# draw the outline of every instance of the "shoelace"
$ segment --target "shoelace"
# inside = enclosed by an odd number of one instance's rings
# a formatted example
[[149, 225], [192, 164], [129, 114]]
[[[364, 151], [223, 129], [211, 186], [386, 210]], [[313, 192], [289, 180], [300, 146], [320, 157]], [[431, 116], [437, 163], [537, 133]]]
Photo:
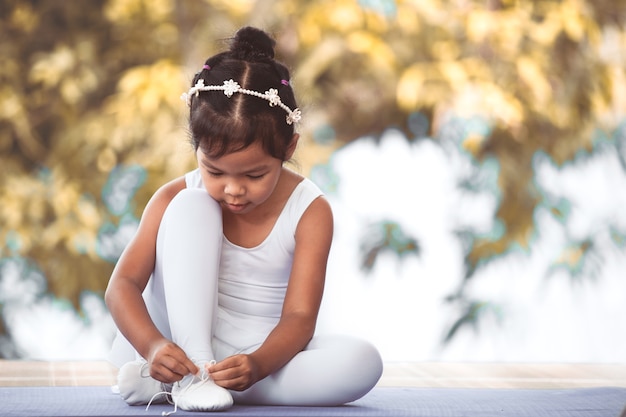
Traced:
[[[176, 413], [178, 408], [177, 401], [173, 399], [171, 392], [164, 390], [153, 395], [146, 407], [146, 412], [148, 410], [154, 400], [160, 395], [164, 395], [169, 403], [174, 405], [174, 410], [169, 412], [164, 411], [160, 414], [164, 417], [170, 416], [172, 414]], [[184, 388], [181, 389], [180, 396], [184, 395], [185, 392], [193, 385], [197, 377], [200, 381], [200, 383], [204, 383], [210, 379], [208, 372], [205, 367], [199, 370], [199, 375], [194, 375], [187, 384]], [[210, 366], [214, 365], [216, 362], [215, 360], [211, 360], [208, 364]], [[178, 381], [178, 387], [180, 384]]]

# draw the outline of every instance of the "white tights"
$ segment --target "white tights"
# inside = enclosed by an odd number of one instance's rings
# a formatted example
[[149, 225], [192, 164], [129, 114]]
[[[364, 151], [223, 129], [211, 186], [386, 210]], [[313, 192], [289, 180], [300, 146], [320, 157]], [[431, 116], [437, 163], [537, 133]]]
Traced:
[[[182, 348], [191, 359], [197, 361], [220, 360], [224, 357], [216, 357], [212, 342], [217, 314], [217, 286], [222, 236], [221, 208], [203, 189], [184, 189], [171, 201], [163, 217], [157, 240], [157, 257], [154, 274], [144, 294], [147, 306], [153, 320], [161, 332]], [[243, 392], [232, 392], [235, 402], [249, 404], [316, 406], [338, 405], [353, 401], [363, 396], [376, 384], [382, 373], [382, 362], [379, 354], [373, 346], [363, 340], [342, 336], [315, 336], [302, 352], [298, 353], [287, 365]], [[232, 350], [229, 354], [240, 353]]]

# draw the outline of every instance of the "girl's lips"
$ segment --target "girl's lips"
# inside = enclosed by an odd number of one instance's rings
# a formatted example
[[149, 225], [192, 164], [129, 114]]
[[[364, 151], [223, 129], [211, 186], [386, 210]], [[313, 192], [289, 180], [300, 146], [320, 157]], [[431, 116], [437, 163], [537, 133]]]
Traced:
[[224, 202], [225, 205], [230, 211], [235, 212], [239, 212], [243, 210], [247, 207], [247, 204], [233, 204]]

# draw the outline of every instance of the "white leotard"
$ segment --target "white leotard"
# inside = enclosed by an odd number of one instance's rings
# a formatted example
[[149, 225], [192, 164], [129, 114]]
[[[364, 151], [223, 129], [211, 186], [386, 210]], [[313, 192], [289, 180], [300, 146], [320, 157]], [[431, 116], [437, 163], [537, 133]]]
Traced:
[[[218, 358], [241, 352], [246, 352], [256, 349], [265, 339], [279, 321], [289, 278], [295, 246], [295, 231], [302, 215], [313, 201], [323, 193], [312, 181], [305, 178], [294, 189], [270, 233], [262, 243], [252, 248], [246, 248], [233, 244], [224, 236], [221, 254], [218, 287], [218, 321], [214, 330], [214, 347]], [[200, 173], [197, 169], [185, 175], [187, 188], [204, 190]]]

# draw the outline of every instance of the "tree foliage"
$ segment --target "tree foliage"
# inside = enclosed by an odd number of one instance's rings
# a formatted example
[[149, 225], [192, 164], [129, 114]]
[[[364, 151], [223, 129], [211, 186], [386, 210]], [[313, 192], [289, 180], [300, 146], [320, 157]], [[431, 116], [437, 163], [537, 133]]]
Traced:
[[[591, 149], [594, 129], [613, 130], [626, 113], [625, 33], [626, 3], [620, 0], [396, 0], [279, 0], [269, 1], [233, 0], [93, 0], [89, 2], [45, 0], [4, 0], [0, 6], [0, 178], [0, 258], [21, 257], [35, 260], [46, 276], [50, 292], [77, 305], [81, 290], [104, 291], [118, 248], [105, 257], [101, 251], [105, 236], [136, 222], [149, 196], [161, 183], [192, 168], [192, 156], [185, 142], [185, 109], [178, 98], [205, 57], [222, 48], [222, 41], [243, 25], [258, 25], [277, 35], [279, 58], [293, 68], [295, 85], [308, 121], [303, 127], [305, 168], [347, 141], [397, 125], [411, 137], [438, 134], [438, 128], [448, 115], [483, 117], [490, 129], [465, 134], [460, 145], [478, 161], [494, 156], [500, 163], [499, 183], [501, 200], [497, 215], [507, 230], [501, 237], [478, 239], [467, 254], [468, 277], [483, 258], [502, 253], [513, 245], [526, 246], [533, 231], [533, 210], [539, 198], [532, 184], [532, 157], [541, 150], [559, 164], [571, 159], [580, 149]], [[125, 189], [119, 210], [109, 200], [111, 186]], [[417, 114], [426, 116], [428, 129], [417, 129], [411, 122]], [[145, 172], [132, 171], [140, 165]]]

